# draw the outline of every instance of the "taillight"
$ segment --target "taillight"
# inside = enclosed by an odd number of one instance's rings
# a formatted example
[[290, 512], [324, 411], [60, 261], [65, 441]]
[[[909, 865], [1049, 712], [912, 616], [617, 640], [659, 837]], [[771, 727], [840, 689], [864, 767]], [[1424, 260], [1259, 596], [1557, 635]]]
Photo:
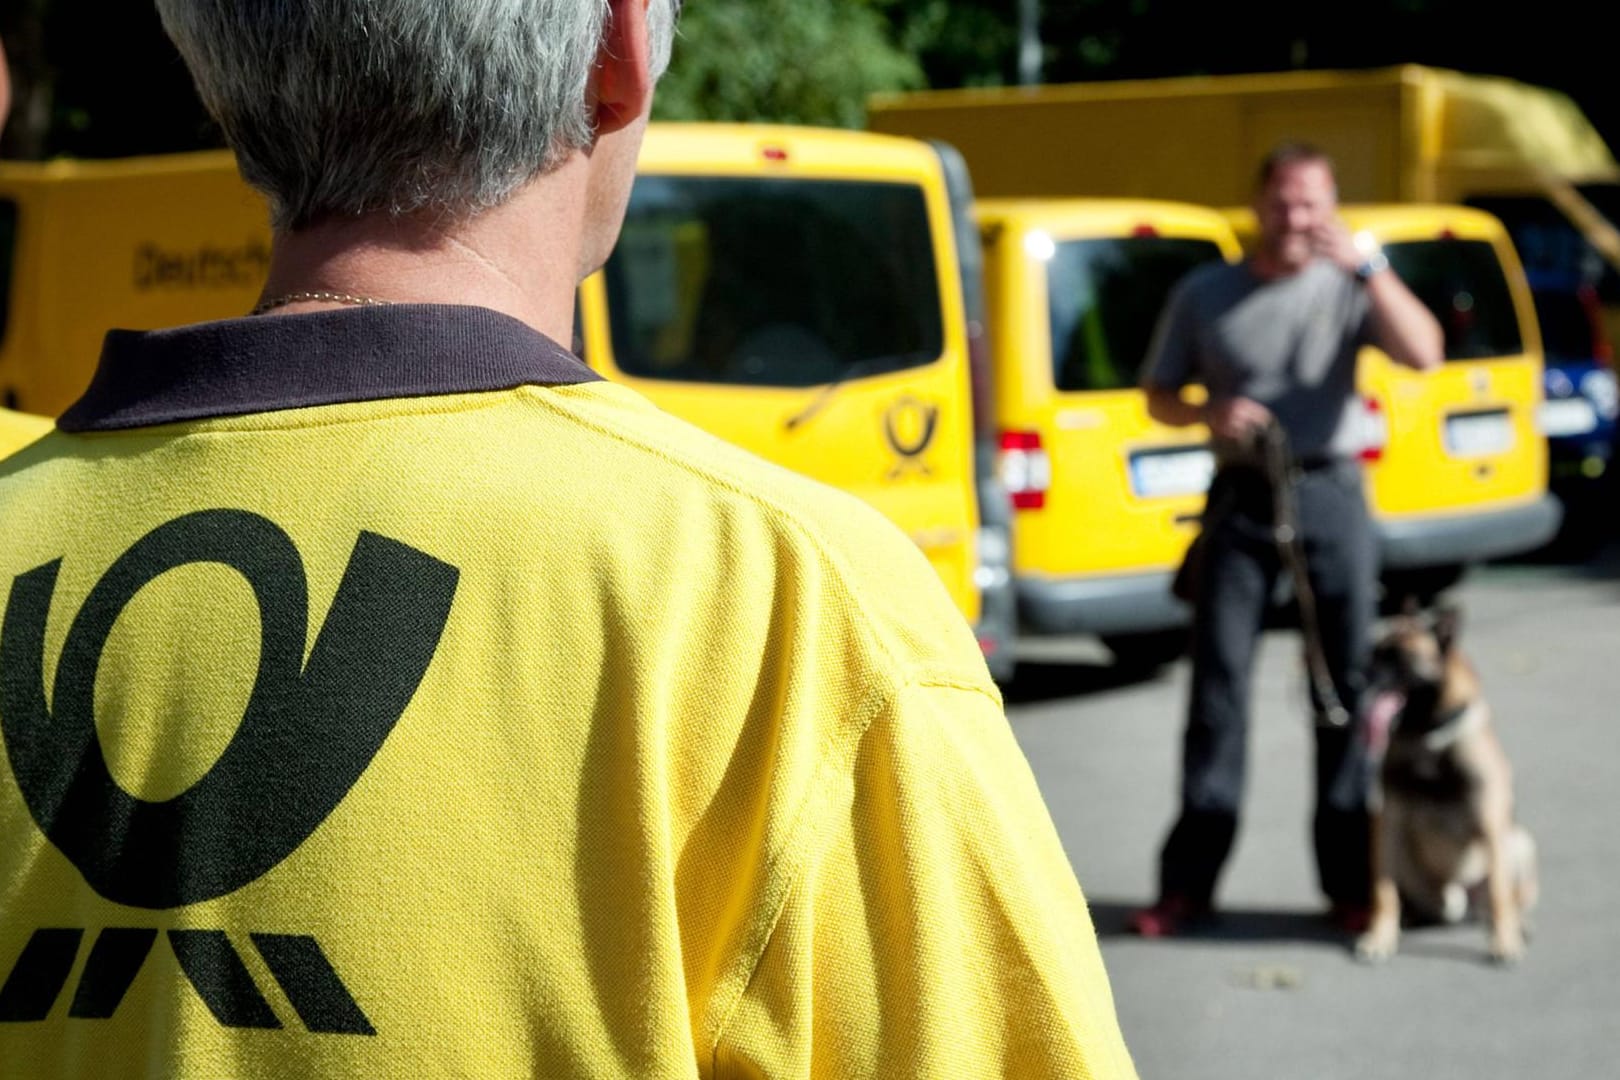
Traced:
[[1372, 463], [1380, 461], [1389, 442], [1389, 425], [1380, 400], [1374, 397], [1363, 397], [1360, 419], [1360, 449], [1358, 456], [1363, 462]]
[[1613, 350], [1606, 331], [1601, 302], [1595, 289], [1590, 285], [1581, 285], [1577, 291], [1577, 296], [1588, 321], [1592, 342], [1592, 358], [1600, 366], [1613, 369], [1614, 365]]
[[1131, 235], [1136, 238], [1157, 238], [1159, 235], [1158, 229], [1152, 224], [1143, 223], [1135, 226], [1132, 230]]
[[1003, 431], [1000, 437], [1001, 476], [1015, 509], [1030, 510], [1043, 508], [1051, 480], [1051, 466], [1049, 457], [1042, 445], [1040, 433], [1031, 431]]

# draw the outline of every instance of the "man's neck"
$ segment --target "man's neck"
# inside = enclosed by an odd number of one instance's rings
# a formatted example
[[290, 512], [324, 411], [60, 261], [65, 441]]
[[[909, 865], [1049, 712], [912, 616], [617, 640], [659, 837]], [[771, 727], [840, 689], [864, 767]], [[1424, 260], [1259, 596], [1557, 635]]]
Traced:
[[[574, 292], [587, 260], [582, 190], [565, 175], [551, 174], [524, 187], [504, 204], [465, 221], [425, 213], [395, 219], [383, 214], [327, 222], [276, 236], [263, 301], [272, 302], [298, 294], [323, 293], [375, 301], [477, 305], [507, 314], [566, 345], [572, 336]], [[304, 299], [275, 306], [279, 313], [292, 314], [324, 309], [342, 301]]]
[[1273, 281], [1293, 276], [1303, 272], [1310, 263], [1298, 264], [1285, 263], [1269, 252], [1257, 249], [1248, 259], [1250, 269], [1254, 276], [1263, 281]]

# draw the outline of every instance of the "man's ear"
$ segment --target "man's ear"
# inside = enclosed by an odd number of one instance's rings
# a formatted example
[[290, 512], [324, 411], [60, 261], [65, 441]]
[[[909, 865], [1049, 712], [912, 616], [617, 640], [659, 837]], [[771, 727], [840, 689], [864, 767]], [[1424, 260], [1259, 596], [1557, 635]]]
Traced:
[[4, 130], [10, 103], [10, 80], [5, 55], [3, 42], [0, 42], [0, 133]]
[[597, 134], [611, 133], [633, 124], [647, 109], [653, 86], [646, 13], [648, 0], [610, 0], [601, 46], [598, 52], [588, 91]]

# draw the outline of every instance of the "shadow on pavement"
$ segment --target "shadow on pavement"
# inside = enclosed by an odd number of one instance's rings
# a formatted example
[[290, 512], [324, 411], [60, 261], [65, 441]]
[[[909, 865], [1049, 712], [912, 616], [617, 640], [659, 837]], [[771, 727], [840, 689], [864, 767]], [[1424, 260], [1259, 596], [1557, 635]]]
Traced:
[[[1351, 953], [1355, 936], [1331, 924], [1323, 913], [1309, 911], [1223, 908], [1210, 918], [1193, 925], [1175, 939], [1162, 939], [1170, 946], [1178, 942], [1212, 943], [1242, 946], [1260, 943], [1296, 943], [1325, 945]], [[1487, 953], [1481, 923], [1473, 920], [1457, 926], [1416, 925], [1404, 928], [1398, 953], [1404, 957], [1494, 966]], [[1129, 926], [1130, 916], [1146, 903], [1146, 899], [1128, 903], [1086, 898], [1099, 939], [1134, 938]]]
[[1083, 662], [1068, 663], [1023, 661], [1018, 664], [1015, 677], [1011, 683], [1001, 687], [1006, 704], [1029, 704], [1074, 697], [1081, 697], [1147, 683], [1163, 677], [1171, 669], [1167, 666], [1150, 671], [1121, 665]]
[[[1349, 948], [1352, 938], [1343, 931], [1335, 927], [1320, 913], [1308, 911], [1222, 908], [1214, 916], [1191, 926], [1177, 940], [1247, 944], [1258, 942], [1301, 942], [1326, 944]], [[1102, 938], [1130, 937], [1129, 921], [1131, 914], [1147, 903], [1146, 899], [1128, 903], [1087, 897], [1097, 934]]]
[[1620, 580], [1620, 540], [1611, 539], [1600, 544], [1574, 549], [1561, 545], [1555, 545], [1517, 556], [1495, 561], [1497, 565], [1530, 566], [1559, 570], [1572, 577], [1594, 580]]

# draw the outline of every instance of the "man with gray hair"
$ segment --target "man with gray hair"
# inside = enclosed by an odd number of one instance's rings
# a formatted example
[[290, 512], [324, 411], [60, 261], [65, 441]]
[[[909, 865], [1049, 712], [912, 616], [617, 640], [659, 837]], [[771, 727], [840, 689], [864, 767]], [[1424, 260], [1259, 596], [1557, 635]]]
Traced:
[[623, 217], [654, 82], [667, 60], [676, 12], [672, 0], [159, 0], [163, 19], [251, 181], [268, 195], [276, 228], [268, 287], [252, 316], [108, 339], [93, 384], [47, 437], [0, 468], [0, 1077], [155, 1075], [179, 1077], [1132, 1076], [1085, 904], [969, 631], [920, 552], [866, 505], [724, 445], [597, 377], [568, 351], [575, 285], [607, 257]]

